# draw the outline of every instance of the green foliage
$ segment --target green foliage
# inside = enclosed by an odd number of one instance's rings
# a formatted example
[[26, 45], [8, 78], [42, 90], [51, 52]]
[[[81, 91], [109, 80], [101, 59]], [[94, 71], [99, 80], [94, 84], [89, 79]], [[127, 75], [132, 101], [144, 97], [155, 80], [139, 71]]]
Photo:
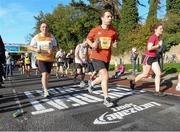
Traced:
[[180, 23], [180, 14], [170, 13], [168, 13], [167, 20], [165, 20], [163, 21], [165, 26], [165, 31], [164, 35], [163, 39], [164, 37], [164, 42], [167, 48], [166, 47], [167, 52], [169, 50], [171, 46], [176, 45], [180, 43], [180, 25], [179, 27]]
[[169, 74], [172, 73], [180, 72], [180, 70], [179, 63], [167, 63], [165, 64], [164, 65], [164, 69], [165, 73]]
[[180, 1], [178, 0], [166, 0], [167, 13], [169, 14], [170, 13], [179, 14], [180, 16]]
[[[49, 32], [53, 34], [57, 40], [58, 46], [63, 48], [66, 51], [70, 50], [75, 48], [77, 44], [82, 42], [86, 37], [90, 30], [94, 27], [100, 24], [99, 12], [102, 8], [106, 7], [110, 8], [109, 4], [113, 7], [111, 4], [112, 2], [111, 0], [108, 2], [97, 0], [89, 0], [90, 4], [86, 4], [81, 0], [79, 2], [75, 2], [75, 0], [72, 0], [71, 4], [67, 6], [61, 5], [61, 4], [56, 7], [52, 13], [46, 13], [40, 12], [37, 16], [33, 17], [36, 19], [35, 32], [30, 36], [33, 36], [39, 32], [39, 27], [42, 22], [46, 22], [49, 27]], [[116, 56], [120, 54], [123, 54], [128, 51], [133, 47], [137, 47], [139, 51], [140, 50], [145, 50], [148, 38], [152, 34], [149, 29], [151, 24], [155, 24], [159, 21], [156, 17], [157, 13], [158, 3], [161, 0], [150, 0], [150, 5], [148, 17], [147, 21], [144, 25], [138, 24], [138, 20], [137, 3], [140, 4], [138, 0], [122, 0], [121, 19], [118, 17], [113, 21], [113, 25], [117, 30], [119, 34], [119, 48], [113, 48], [112, 53]], [[180, 43], [180, 31], [179, 33], [180, 27], [180, 18], [179, 12], [175, 11], [180, 9], [178, 7], [179, 5], [178, 0], [166, 0], [172, 2], [167, 5], [168, 12], [167, 19], [161, 20], [165, 26], [165, 32], [163, 37], [167, 48], [167, 50], [173, 45]]]
[[146, 22], [146, 24], [150, 26], [151, 25], [157, 22], [157, 14], [158, 2], [161, 0], [150, 0], [150, 3], [149, 10]]
[[53, 12], [52, 14], [48, 13], [49, 14], [45, 14], [41, 12], [40, 13], [35, 19], [37, 20], [36, 27], [35, 26], [36, 30], [35, 33], [39, 32], [39, 30], [38, 30], [41, 23], [44, 22], [48, 24], [49, 28], [49, 32], [53, 34], [57, 40], [58, 44], [58, 47], [60, 47], [67, 51], [71, 49], [74, 49], [78, 43], [81, 43], [86, 37], [91, 28], [97, 25], [98, 25], [99, 21], [97, 12], [90, 10], [77, 9], [71, 6], [67, 6], [59, 5]]
[[179, 27], [180, 23], [180, 1], [178, 0], [166, 0], [167, 14], [165, 20], [163, 20], [163, 22], [165, 26], [164, 41], [167, 48], [166, 47], [167, 52], [171, 47], [171, 46], [176, 45], [180, 43], [180, 25]]
[[127, 51], [132, 47], [131, 40], [129, 39], [129, 35], [130, 31], [135, 30], [138, 26], [138, 18], [137, 1], [135, 0], [122, 0], [121, 18], [121, 22], [120, 20], [115, 20], [119, 23], [116, 27], [119, 33], [119, 41], [120, 39], [119, 45], [117, 49], [113, 49], [113, 55], [118, 56], [119, 54], [123, 54]]
[[125, 51], [127, 51], [127, 45], [126, 41], [125, 41], [122, 39], [119, 41], [118, 48], [114, 48], [112, 49], [112, 53], [114, 56], [118, 56], [120, 54], [124, 54]]
[[136, 27], [138, 23], [138, 11], [136, 3], [136, 0], [122, 0], [122, 4], [123, 2], [122, 6], [121, 15], [122, 13], [121, 17], [122, 17], [120, 25], [120, 30], [122, 34], [127, 33], [131, 30], [136, 28]]
[[43, 23], [45, 18], [45, 14], [41, 11], [40, 12], [37, 16], [34, 16], [35, 20], [36, 20], [36, 24], [34, 28], [35, 28], [35, 30], [34, 34], [37, 34], [39, 32], [39, 28], [41, 24], [42, 23]]
[[109, 67], [110, 68], [107, 70], [112, 71], [114, 70], [114, 64], [110, 64]]

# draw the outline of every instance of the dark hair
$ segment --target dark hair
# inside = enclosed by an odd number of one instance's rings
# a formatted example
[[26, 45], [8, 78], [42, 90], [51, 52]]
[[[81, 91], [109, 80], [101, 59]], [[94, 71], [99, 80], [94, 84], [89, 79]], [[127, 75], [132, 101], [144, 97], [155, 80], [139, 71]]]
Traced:
[[151, 25], [150, 30], [151, 32], [155, 32], [155, 29], [159, 28], [157, 27], [164, 25], [162, 23], [158, 23], [158, 24]]
[[113, 15], [112, 11], [109, 9], [105, 9], [100, 12], [100, 17], [103, 17], [106, 12], [109, 12]]

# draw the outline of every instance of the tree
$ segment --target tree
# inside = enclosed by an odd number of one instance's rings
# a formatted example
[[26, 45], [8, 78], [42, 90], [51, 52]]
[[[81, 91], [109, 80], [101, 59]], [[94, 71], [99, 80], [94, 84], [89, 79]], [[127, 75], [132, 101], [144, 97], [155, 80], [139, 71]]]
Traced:
[[[132, 47], [136, 47], [142, 50], [146, 48], [147, 38], [152, 34], [149, 29], [151, 25], [159, 21], [162, 21], [157, 19], [157, 11], [160, 0], [149, 0], [149, 4], [150, 4], [148, 17], [146, 23], [143, 25], [138, 24], [139, 16], [138, 18], [137, 4], [144, 6], [140, 2], [140, 0], [120, 0], [122, 1], [116, 0], [89, 0], [89, 4], [85, 4], [82, 0], [79, 0], [79, 2], [72, 0], [71, 4], [67, 6], [59, 5], [54, 9], [53, 13], [46, 13], [40, 12], [36, 17], [35, 15], [36, 23], [35, 28], [36, 30], [34, 34], [38, 32], [40, 24], [45, 21], [49, 26], [50, 32], [54, 35], [58, 42], [59, 47], [60, 47], [67, 51], [68, 50], [75, 48], [77, 44], [82, 42], [86, 37], [90, 30], [95, 26], [100, 24], [99, 13], [101, 9], [107, 8], [112, 10], [116, 16], [114, 22], [113, 20], [113, 25], [117, 30], [120, 35], [120, 43], [119, 48], [113, 50], [113, 55], [118, 55], [130, 50]], [[178, 39], [179, 31], [179, 18], [178, 12], [171, 13], [172, 15], [167, 15], [167, 19], [163, 20], [165, 26], [165, 33], [164, 37], [166, 41], [165, 42], [170, 46], [179, 42], [179, 37]], [[177, 10], [179, 6], [178, 0], [168, 0], [175, 3], [174, 4], [170, 3], [170, 5], [166, 10]], [[120, 15], [118, 14], [118, 10], [121, 11]]]
[[176, 14], [180, 14], [180, 1], [178, 0], [166, 0], [166, 2], [167, 14], [172, 13]]
[[123, 34], [126, 33], [131, 30], [135, 29], [138, 23], [138, 12], [137, 7], [136, 0], [122, 0], [122, 5], [121, 16], [121, 20], [120, 25], [121, 31]]
[[166, 45], [167, 49], [165, 50], [169, 50], [171, 46], [176, 45], [180, 43], [180, 25], [179, 27], [180, 23], [180, 1], [178, 0], [167, 0], [167, 15], [165, 19], [163, 20], [165, 27], [164, 41]]
[[45, 18], [45, 14], [41, 11], [40, 12], [37, 16], [34, 16], [35, 20], [36, 20], [36, 24], [34, 28], [35, 30], [34, 34], [37, 34], [39, 31], [40, 24], [44, 22]]
[[81, 4], [86, 8], [75, 8], [71, 6], [68, 6], [58, 5], [58, 7], [54, 9], [53, 13], [51, 14], [49, 13], [45, 14], [40, 12], [40, 14], [36, 17], [35, 17], [37, 21], [36, 26], [36, 30], [35, 34], [38, 30], [38, 26], [39, 28], [40, 23], [44, 22], [48, 24], [50, 33], [51, 33], [54, 35], [58, 42], [59, 47], [60, 47], [67, 51], [71, 49], [74, 49], [78, 43], [82, 43], [83, 39], [85, 39], [87, 35], [87, 34], [90, 30], [93, 27], [99, 23], [99, 14], [96, 12], [92, 10], [87, 10], [86, 7], [87, 6], [82, 4], [84, 3]]
[[157, 12], [159, 0], [150, 0], [149, 3], [150, 3], [149, 10], [146, 22], [147, 25], [151, 25], [156, 23], [157, 21]]
[[116, 21], [120, 23], [118, 27], [117, 26], [118, 30], [120, 39], [120, 45], [118, 49], [113, 49], [113, 55], [116, 55], [123, 54], [129, 49], [132, 47], [132, 43], [130, 38], [129, 40], [129, 32], [136, 29], [138, 26], [138, 18], [137, 1], [135, 0], [122, 0], [121, 18], [121, 19], [117, 21], [116, 19]]
[[53, 11], [52, 16], [54, 17], [54, 21], [52, 25], [51, 23], [52, 29], [54, 32], [55, 38], [57, 39], [59, 47], [60, 47], [67, 51], [68, 50], [75, 47], [75, 44], [71, 41], [75, 40], [72, 38], [74, 38], [71, 34], [70, 27], [71, 27], [74, 20], [74, 18], [71, 18], [71, 14], [73, 14], [74, 10], [72, 7], [68, 6], [59, 5], [56, 9], [55, 7], [54, 13]]

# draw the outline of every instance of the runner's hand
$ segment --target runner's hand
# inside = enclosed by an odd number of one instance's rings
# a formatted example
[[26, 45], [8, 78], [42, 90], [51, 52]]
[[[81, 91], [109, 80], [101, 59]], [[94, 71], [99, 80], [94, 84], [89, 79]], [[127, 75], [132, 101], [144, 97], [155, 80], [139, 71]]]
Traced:
[[113, 47], [116, 48], [117, 48], [118, 44], [117, 40], [115, 40], [113, 44]]
[[50, 54], [52, 54], [52, 49], [49, 49], [48, 52]]
[[81, 60], [80, 59], [80, 64], [83, 65], [83, 61]]
[[35, 52], [40, 53], [41, 51], [41, 49], [40, 48], [36, 48]]
[[92, 43], [92, 48], [97, 48], [98, 44], [96, 41]]
[[161, 39], [158, 44], [160, 47], [163, 45], [163, 41]]

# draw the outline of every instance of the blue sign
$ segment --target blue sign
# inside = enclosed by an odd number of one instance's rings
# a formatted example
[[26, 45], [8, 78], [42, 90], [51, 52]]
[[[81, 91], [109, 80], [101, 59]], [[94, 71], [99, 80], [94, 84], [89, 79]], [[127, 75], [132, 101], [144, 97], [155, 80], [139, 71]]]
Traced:
[[20, 48], [17, 46], [6, 46], [5, 44], [5, 48], [7, 52], [16, 52], [16, 53], [20, 51]]

